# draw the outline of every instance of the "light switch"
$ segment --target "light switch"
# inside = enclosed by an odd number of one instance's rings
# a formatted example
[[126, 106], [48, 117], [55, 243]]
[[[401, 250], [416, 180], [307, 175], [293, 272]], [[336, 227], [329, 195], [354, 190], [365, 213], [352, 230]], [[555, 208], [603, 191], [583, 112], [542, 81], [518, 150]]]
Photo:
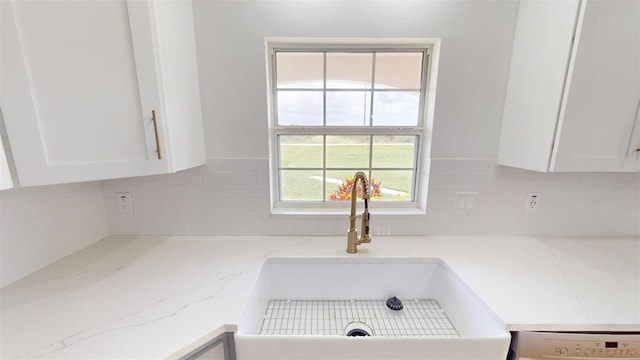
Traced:
[[454, 213], [460, 215], [465, 215], [465, 216], [469, 215], [474, 206], [476, 196], [477, 196], [478, 192], [455, 192], [455, 200]]

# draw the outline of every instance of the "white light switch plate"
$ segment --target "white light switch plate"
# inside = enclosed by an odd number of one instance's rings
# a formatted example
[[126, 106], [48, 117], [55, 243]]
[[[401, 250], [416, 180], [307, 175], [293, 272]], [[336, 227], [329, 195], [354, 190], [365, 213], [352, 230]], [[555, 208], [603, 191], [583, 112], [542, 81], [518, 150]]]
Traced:
[[478, 193], [476, 192], [455, 192], [454, 211], [455, 214], [464, 215], [468, 215], [474, 207], [475, 199]]

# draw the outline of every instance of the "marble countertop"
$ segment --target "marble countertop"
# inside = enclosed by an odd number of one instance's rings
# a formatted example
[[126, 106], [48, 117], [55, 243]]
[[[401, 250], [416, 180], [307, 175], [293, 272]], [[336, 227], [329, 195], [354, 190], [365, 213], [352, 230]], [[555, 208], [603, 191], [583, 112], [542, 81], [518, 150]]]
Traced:
[[177, 358], [224, 331], [235, 331], [264, 259], [268, 257], [310, 256], [317, 257], [441, 257], [496, 314], [509, 330], [584, 331], [640, 331], [640, 238], [634, 237], [384, 237], [374, 238], [372, 243], [360, 246], [358, 255], [345, 254], [345, 237], [279, 237], [112, 236], [0, 290], [0, 359], [46, 358], [83, 359], [146, 359]]

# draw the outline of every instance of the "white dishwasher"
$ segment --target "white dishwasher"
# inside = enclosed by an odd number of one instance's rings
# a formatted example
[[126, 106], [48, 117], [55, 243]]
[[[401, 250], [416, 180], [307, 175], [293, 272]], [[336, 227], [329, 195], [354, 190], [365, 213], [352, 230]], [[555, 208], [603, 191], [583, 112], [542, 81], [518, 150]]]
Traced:
[[634, 332], [590, 332], [586, 333], [574, 332], [518, 332], [514, 334], [510, 354], [510, 359], [529, 360], [558, 359], [582, 360], [589, 359], [627, 359], [640, 360], [640, 333]]

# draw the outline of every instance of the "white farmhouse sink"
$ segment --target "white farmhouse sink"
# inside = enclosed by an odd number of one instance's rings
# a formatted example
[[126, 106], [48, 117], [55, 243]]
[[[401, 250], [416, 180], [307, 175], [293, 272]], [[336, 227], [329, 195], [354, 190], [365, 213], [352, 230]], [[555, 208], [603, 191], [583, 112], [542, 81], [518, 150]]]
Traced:
[[[395, 258], [354, 258], [269, 258], [265, 262], [241, 320], [236, 338], [237, 359], [469, 359], [491, 359], [502, 360], [506, 358], [510, 337], [504, 326], [488, 308], [441, 259]], [[457, 332], [456, 337], [430, 337], [410, 335], [392, 337], [377, 333], [367, 337], [349, 337], [342, 335], [261, 335], [265, 311], [270, 300], [383, 300], [393, 296], [403, 299], [431, 299], [436, 300]], [[385, 309], [394, 316], [397, 312]]]

